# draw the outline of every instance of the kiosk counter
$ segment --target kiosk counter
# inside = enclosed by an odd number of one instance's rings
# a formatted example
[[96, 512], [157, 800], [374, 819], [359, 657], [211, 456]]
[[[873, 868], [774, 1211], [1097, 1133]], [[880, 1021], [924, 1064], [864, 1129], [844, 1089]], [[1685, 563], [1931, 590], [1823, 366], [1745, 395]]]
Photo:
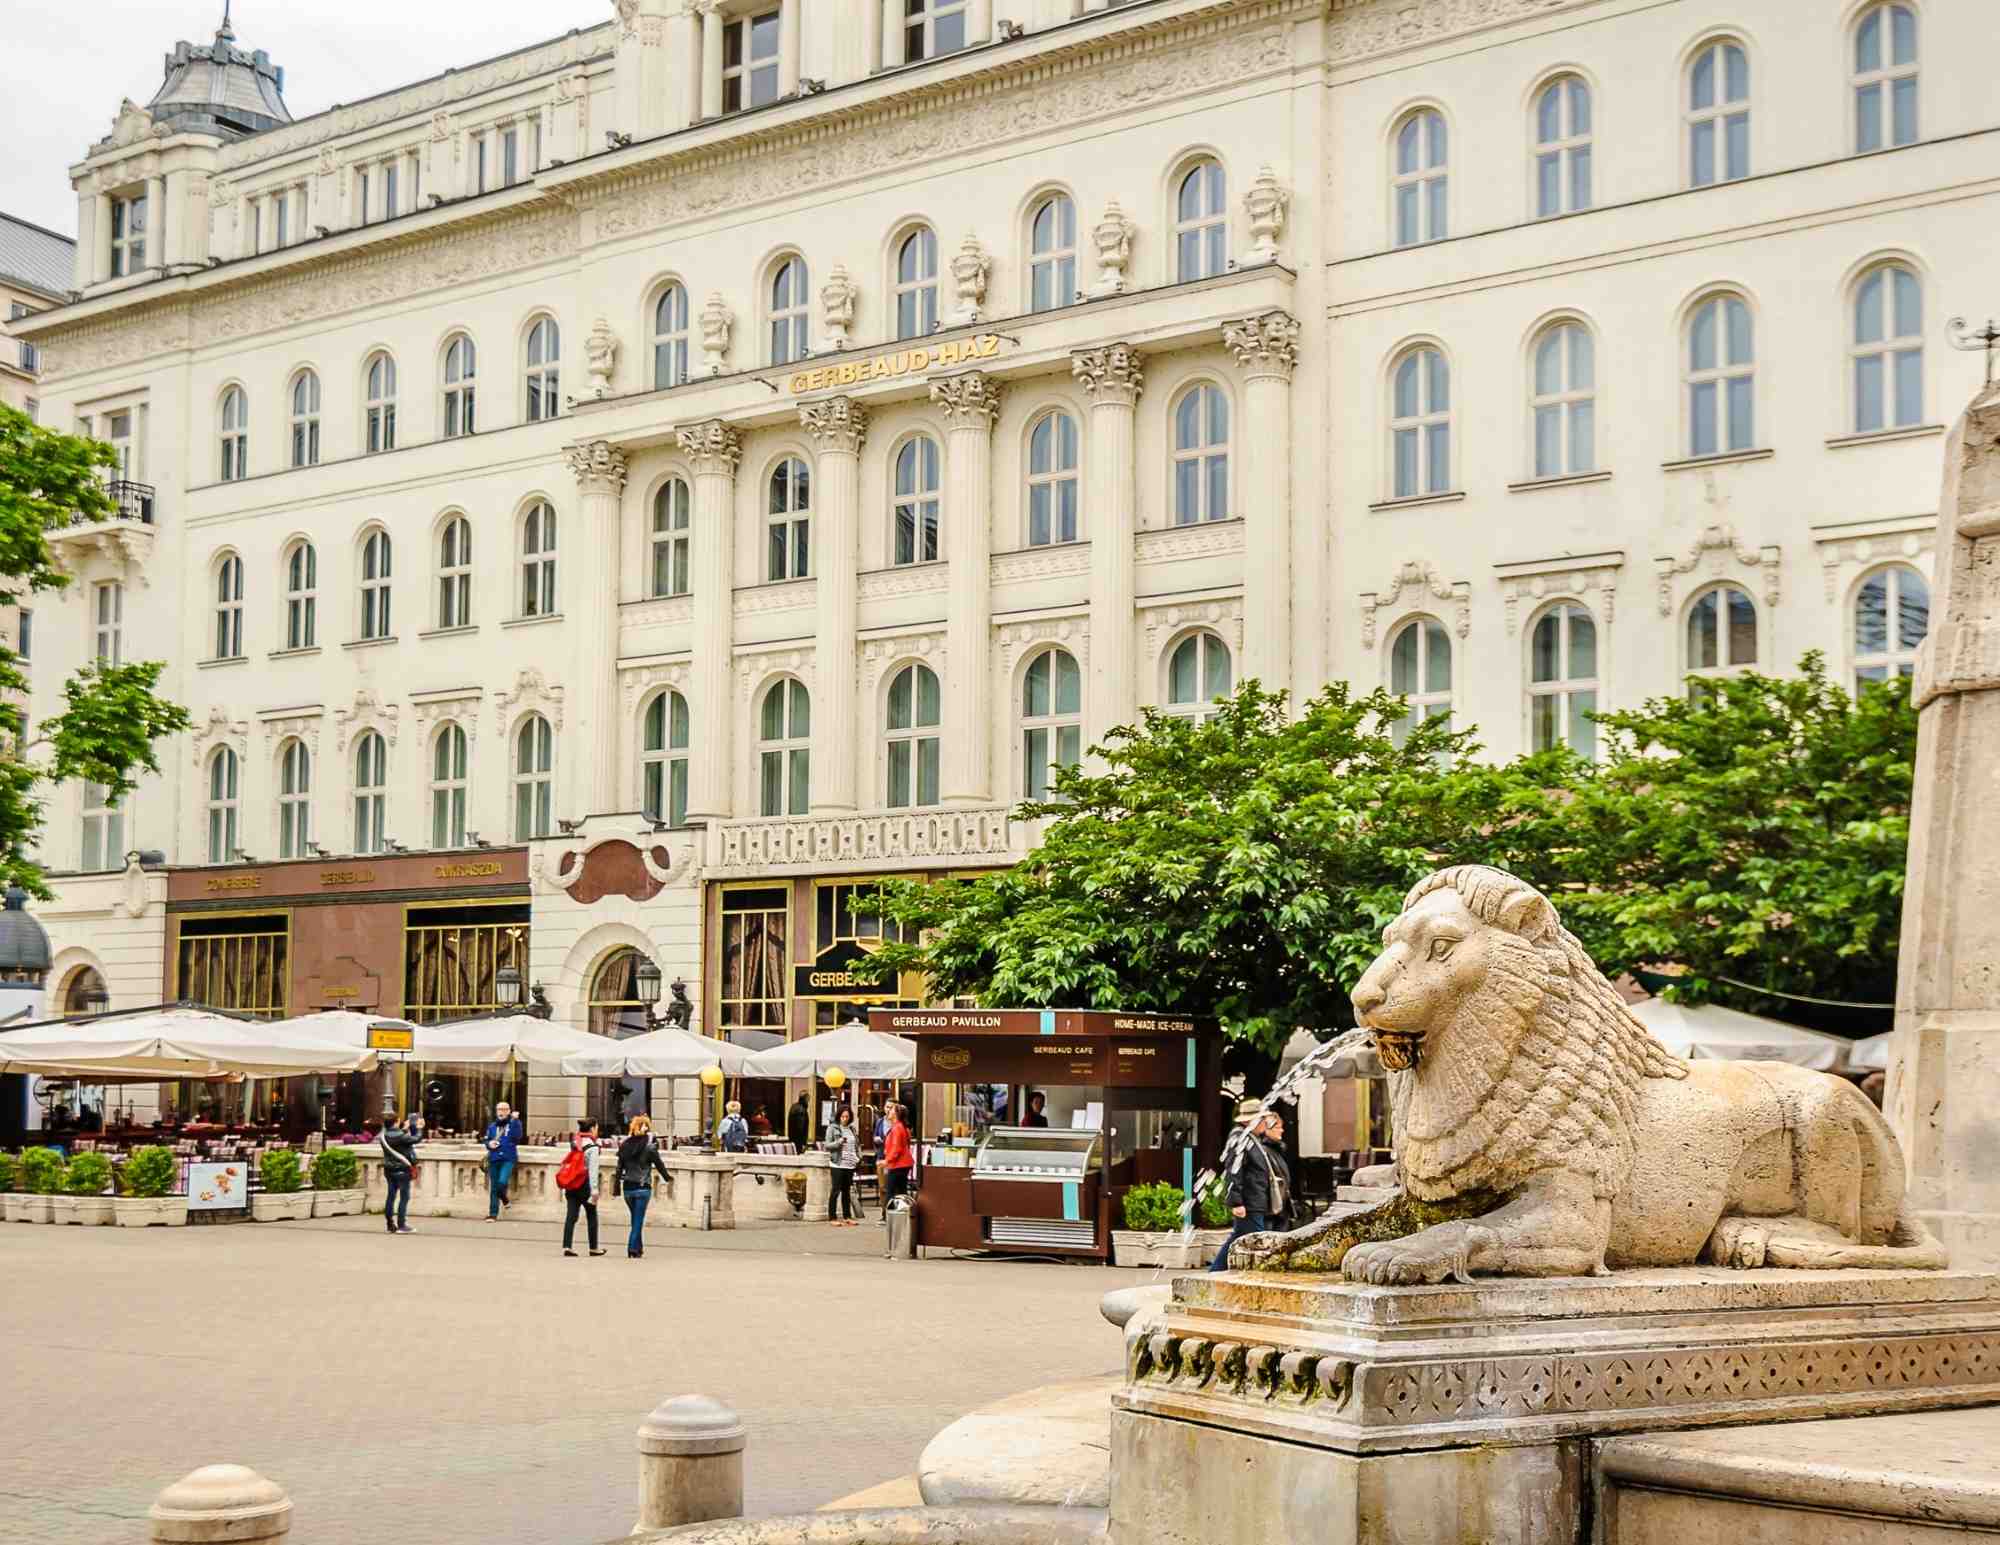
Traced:
[[916, 1081], [949, 1087], [945, 1130], [919, 1136], [914, 1228], [918, 1247], [1109, 1258], [1112, 1228], [1121, 1227], [1123, 1194], [1132, 1185], [1162, 1180], [1191, 1190], [1194, 1174], [1216, 1158], [1223, 1132], [1219, 1097], [1221, 1037], [1214, 1020], [1090, 1010], [871, 1009], [869, 1026], [916, 1042]]

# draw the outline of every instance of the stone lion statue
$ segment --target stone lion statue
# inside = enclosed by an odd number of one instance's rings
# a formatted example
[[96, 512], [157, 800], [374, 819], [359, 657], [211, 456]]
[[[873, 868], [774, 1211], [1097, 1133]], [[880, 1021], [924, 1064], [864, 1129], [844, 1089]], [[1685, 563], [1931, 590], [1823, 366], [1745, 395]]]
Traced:
[[1670, 1054], [1632, 1015], [1539, 890], [1498, 869], [1464, 865], [1434, 872], [1411, 890], [1352, 999], [1388, 1072], [1402, 1196], [1368, 1217], [1323, 1221], [1289, 1234], [1248, 1234], [1232, 1251], [1231, 1266], [1343, 1270], [1349, 1279], [1379, 1284], [1432, 1283], [1469, 1274], [1566, 1275], [1645, 1266], [1944, 1268], [1947, 1255], [1906, 1206], [1904, 1161], [1885, 1119], [1858, 1089], [1835, 1077], [1773, 1061], [1685, 1061]]

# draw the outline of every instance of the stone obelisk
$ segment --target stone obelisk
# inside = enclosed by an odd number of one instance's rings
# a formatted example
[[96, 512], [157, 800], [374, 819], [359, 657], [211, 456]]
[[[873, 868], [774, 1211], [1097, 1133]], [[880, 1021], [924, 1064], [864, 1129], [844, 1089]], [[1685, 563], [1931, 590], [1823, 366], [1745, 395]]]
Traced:
[[1924, 1219], [1948, 1247], [1955, 1269], [2000, 1269], [2000, 387], [1989, 383], [1958, 420], [1947, 443], [1936, 547], [1938, 612], [1918, 657], [1913, 688], [1919, 725], [1895, 1022], [1885, 1106], [1910, 1166], [1911, 1198]]

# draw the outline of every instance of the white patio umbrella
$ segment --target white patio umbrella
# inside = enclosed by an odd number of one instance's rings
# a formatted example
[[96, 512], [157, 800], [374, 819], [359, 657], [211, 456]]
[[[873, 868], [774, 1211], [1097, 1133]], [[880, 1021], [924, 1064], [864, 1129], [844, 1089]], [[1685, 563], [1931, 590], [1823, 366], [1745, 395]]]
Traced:
[[1893, 1032], [1883, 1032], [1856, 1041], [1848, 1048], [1847, 1066], [1856, 1070], [1874, 1071], [1887, 1069]]
[[564, 1057], [560, 1070], [567, 1075], [601, 1076], [694, 1077], [710, 1066], [719, 1066], [725, 1075], [740, 1075], [751, 1054], [746, 1048], [724, 1041], [701, 1036], [672, 1025], [617, 1041], [593, 1035], [598, 1048]]
[[417, 1061], [486, 1064], [514, 1061], [539, 1065], [562, 1064], [570, 1056], [602, 1054], [608, 1043], [606, 1038], [526, 1014], [508, 1014], [453, 1023], [418, 1026], [412, 1058]]
[[158, 1078], [282, 1077], [316, 1073], [370, 1071], [377, 1065], [377, 1055], [362, 1045], [299, 1031], [288, 1024], [238, 1019], [199, 1008], [176, 1006], [135, 1014], [43, 1024], [0, 1033], [0, 1071], [103, 1079]]
[[1630, 1012], [1675, 1054], [1684, 1057], [1723, 1060], [1775, 1060], [1817, 1070], [1831, 1070], [1845, 1063], [1850, 1043], [1843, 1038], [1713, 1004], [1683, 1005], [1654, 997], [1629, 1006]]
[[817, 1078], [827, 1068], [838, 1067], [854, 1079], [906, 1079], [913, 1076], [916, 1063], [916, 1044], [903, 1038], [870, 1030], [859, 1024], [851, 1024], [807, 1038], [784, 1043], [750, 1055], [744, 1063], [745, 1076], [773, 1078]]

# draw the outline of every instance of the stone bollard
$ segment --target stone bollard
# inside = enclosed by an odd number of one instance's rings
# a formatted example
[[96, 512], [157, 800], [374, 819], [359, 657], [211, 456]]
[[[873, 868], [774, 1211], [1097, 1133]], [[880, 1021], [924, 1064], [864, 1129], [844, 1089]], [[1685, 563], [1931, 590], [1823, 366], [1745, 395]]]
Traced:
[[735, 1412], [710, 1396], [685, 1395], [663, 1400], [638, 1428], [639, 1470], [639, 1518], [634, 1532], [742, 1516], [744, 1501], [743, 1457], [746, 1430]]
[[284, 1488], [243, 1465], [217, 1464], [202, 1467], [162, 1490], [149, 1511], [152, 1541], [181, 1545], [213, 1545], [218, 1542], [253, 1542], [277, 1540], [287, 1533], [292, 1523], [292, 1504]]

